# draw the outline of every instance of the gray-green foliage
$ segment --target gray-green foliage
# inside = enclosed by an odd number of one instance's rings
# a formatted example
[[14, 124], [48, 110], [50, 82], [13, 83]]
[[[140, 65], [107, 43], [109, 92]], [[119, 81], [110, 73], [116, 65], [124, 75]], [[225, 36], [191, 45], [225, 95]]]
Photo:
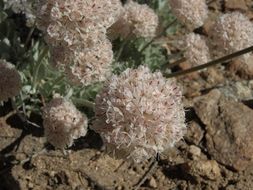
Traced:
[[[28, 28], [25, 23], [26, 20], [23, 14], [15, 14], [10, 10], [12, 9], [4, 10], [4, 5], [2, 1], [0, 1], [0, 58], [4, 59], [16, 65], [22, 77], [23, 87], [20, 96], [16, 97], [16, 103], [18, 107], [25, 109], [28, 115], [33, 112], [40, 113], [41, 106], [52, 98], [54, 94], [59, 94], [67, 97], [79, 104], [81, 99], [82, 100], [94, 101], [96, 95], [102, 86], [102, 83], [97, 83], [86, 87], [70, 85], [67, 81], [62, 72], [52, 67], [50, 63], [50, 54], [48, 48], [43, 39], [43, 35], [35, 28]], [[160, 69], [162, 65], [166, 62], [167, 56], [165, 49], [158, 43], [153, 43], [142, 51], [140, 50], [152, 39], [133, 39], [126, 42], [120, 39], [113, 42], [115, 57], [117, 59], [114, 63], [113, 68], [113, 72], [118, 74], [129, 67], [136, 67], [141, 64], [146, 64], [153, 70]], [[161, 22], [161, 30], [163, 30], [162, 26], [166, 26], [173, 18], [169, 13], [166, 0], [158, 0], [146, 1], [140, 0], [139, 3], [146, 3], [155, 10], [163, 22]], [[170, 33], [175, 31], [175, 27], [164, 32]]]

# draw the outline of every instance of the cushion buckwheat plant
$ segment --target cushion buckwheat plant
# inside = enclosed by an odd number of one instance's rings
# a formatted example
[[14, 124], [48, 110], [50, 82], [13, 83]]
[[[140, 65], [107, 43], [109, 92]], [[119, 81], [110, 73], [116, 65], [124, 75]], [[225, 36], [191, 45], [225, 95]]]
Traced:
[[123, 72], [119, 76], [113, 75], [111, 79], [107, 81], [102, 91], [97, 96], [95, 109], [96, 119], [93, 124], [92, 128], [101, 135], [106, 147], [113, 150], [113, 154], [118, 158], [122, 158], [126, 157], [131, 160], [138, 162], [142, 161], [162, 152], [172, 146], [182, 138], [185, 130], [185, 115], [183, 105], [181, 100], [182, 96], [180, 90], [174, 80], [164, 78], [160, 72], [152, 73], [146, 66], [141, 66], [137, 69], [128, 69]]
[[169, 0], [169, 4], [171, 8], [172, 12], [182, 24], [186, 25], [188, 29], [192, 30], [200, 27], [203, 25], [208, 16], [208, 8], [206, 2], [206, 0]]
[[38, 3], [38, 12], [37, 14], [38, 26], [45, 34], [45, 38], [50, 47], [52, 64], [55, 66], [61, 66], [65, 72], [68, 79], [76, 84], [88, 85], [92, 83], [99, 82], [105, 80], [108, 75], [108, 71], [110, 70], [113, 59], [112, 45], [107, 38], [106, 33], [107, 28], [111, 26], [117, 20], [121, 13], [123, 8], [120, 0], [109, 0], [105, 1], [101, 0], [78, 0], [74, 1], [70, 0], [44, 0]]
[[154, 37], [156, 34], [159, 22], [158, 16], [157, 16], [153, 10], [146, 5], [142, 5], [132, 1], [128, 1], [124, 6], [124, 8], [123, 12], [119, 18], [119, 19], [109, 30], [109, 34], [113, 40], [115, 37], [116, 39], [117, 35], [118, 35], [124, 38], [131, 36], [148, 38], [149, 37]]
[[88, 123], [88, 118], [83, 114], [79, 111], [77, 109], [71, 102], [65, 99], [60, 97], [56, 97], [49, 102], [43, 109], [43, 122], [45, 135], [49, 143], [51, 143], [55, 147], [61, 149], [72, 146], [74, 140], [86, 135], [87, 131]]
[[[231, 12], [233, 13], [228, 13], [220, 16], [217, 20], [214, 26], [211, 34], [212, 40], [214, 47], [222, 56], [226, 54], [235, 53], [233, 52], [241, 50], [244, 48], [250, 47], [253, 43], [253, 23], [246, 16], [239, 12]], [[248, 55], [250, 54], [247, 54], [243, 57], [247, 59]]]
[[184, 56], [187, 60], [192, 66], [196, 66], [207, 63], [207, 62], [211, 60], [210, 55], [209, 48], [206, 43], [206, 40], [200, 35], [193, 33], [189, 33], [191, 34], [186, 35], [184, 45], [185, 49], [184, 54]]
[[7, 101], [8, 99], [18, 95], [22, 87], [21, 77], [20, 76], [14, 65], [11, 64], [4, 60], [0, 60], [0, 102], [3, 101]]

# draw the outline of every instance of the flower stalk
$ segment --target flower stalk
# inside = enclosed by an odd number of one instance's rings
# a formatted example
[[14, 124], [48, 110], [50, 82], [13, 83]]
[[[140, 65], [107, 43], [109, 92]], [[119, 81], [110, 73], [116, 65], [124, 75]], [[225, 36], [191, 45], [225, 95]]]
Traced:
[[176, 77], [184, 75], [201, 70], [218, 64], [223, 63], [230, 60], [243, 55], [249, 53], [253, 51], [253, 46], [246, 48], [242, 50], [236, 52], [225, 56], [215, 60], [209, 62], [205, 64], [201, 65], [185, 70], [173, 73], [172, 73], [165, 75], [168, 78]]

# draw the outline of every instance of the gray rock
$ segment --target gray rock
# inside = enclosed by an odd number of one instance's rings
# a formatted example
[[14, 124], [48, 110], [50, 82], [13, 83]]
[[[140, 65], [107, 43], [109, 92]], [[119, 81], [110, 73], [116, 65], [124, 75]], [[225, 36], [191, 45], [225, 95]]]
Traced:
[[253, 80], [246, 80], [248, 81], [232, 82], [226, 85], [219, 88], [219, 91], [227, 97], [232, 98], [237, 101], [244, 100], [248, 100], [253, 99]]

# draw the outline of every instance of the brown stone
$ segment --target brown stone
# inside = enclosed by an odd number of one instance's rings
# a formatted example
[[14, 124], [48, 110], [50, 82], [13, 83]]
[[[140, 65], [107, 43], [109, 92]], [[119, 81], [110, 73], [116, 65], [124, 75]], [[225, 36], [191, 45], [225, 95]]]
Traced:
[[199, 177], [199, 176], [205, 179], [214, 180], [218, 179], [221, 176], [220, 169], [217, 162], [214, 160], [199, 160], [197, 161], [191, 161], [182, 166], [184, 167], [183, 168], [186, 172], [194, 177]]
[[201, 154], [201, 149], [199, 147], [192, 145], [190, 145], [189, 148], [189, 153], [190, 157], [194, 160], [198, 160], [200, 158]]
[[205, 96], [201, 96], [201, 97], [195, 99], [195, 104], [194, 108], [197, 114], [203, 123], [208, 126], [211, 125], [211, 119], [215, 118], [218, 114], [218, 111], [216, 105], [217, 105], [219, 101], [221, 96], [221, 92], [218, 90], [212, 90], [210, 93]]
[[202, 139], [204, 135], [204, 131], [202, 130], [200, 125], [194, 121], [193, 121], [188, 124], [187, 133], [185, 136], [185, 139], [189, 142], [193, 144], [198, 145]]
[[225, 6], [227, 9], [234, 10], [240, 10], [247, 11], [248, 9], [247, 5], [245, 0], [225, 0]]
[[150, 177], [152, 178], [149, 180], [149, 186], [152, 188], [157, 188], [157, 183], [154, 177]]
[[245, 63], [243, 62], [238, 59], [232, 62], [229, 66], [229, 70], [234, 73], [238, 75], [242, 78], [247, 79], [253, 79], [253, 55], [252, 55], [246, 60], [247, 62]]
[[206, 138], [208, 153], [215, 159], [219, 162], [231, 167], [237, 170], [245, 170], [248, 166], [253, 164], [253, 110], [241, 103], [235, 101], [231, 99], [227, 99], [221, 95], [221, 93], [217, 90], [213, 90], [208, 94], [197, 99], [194, 107], [199, 117], [206, 126]]

